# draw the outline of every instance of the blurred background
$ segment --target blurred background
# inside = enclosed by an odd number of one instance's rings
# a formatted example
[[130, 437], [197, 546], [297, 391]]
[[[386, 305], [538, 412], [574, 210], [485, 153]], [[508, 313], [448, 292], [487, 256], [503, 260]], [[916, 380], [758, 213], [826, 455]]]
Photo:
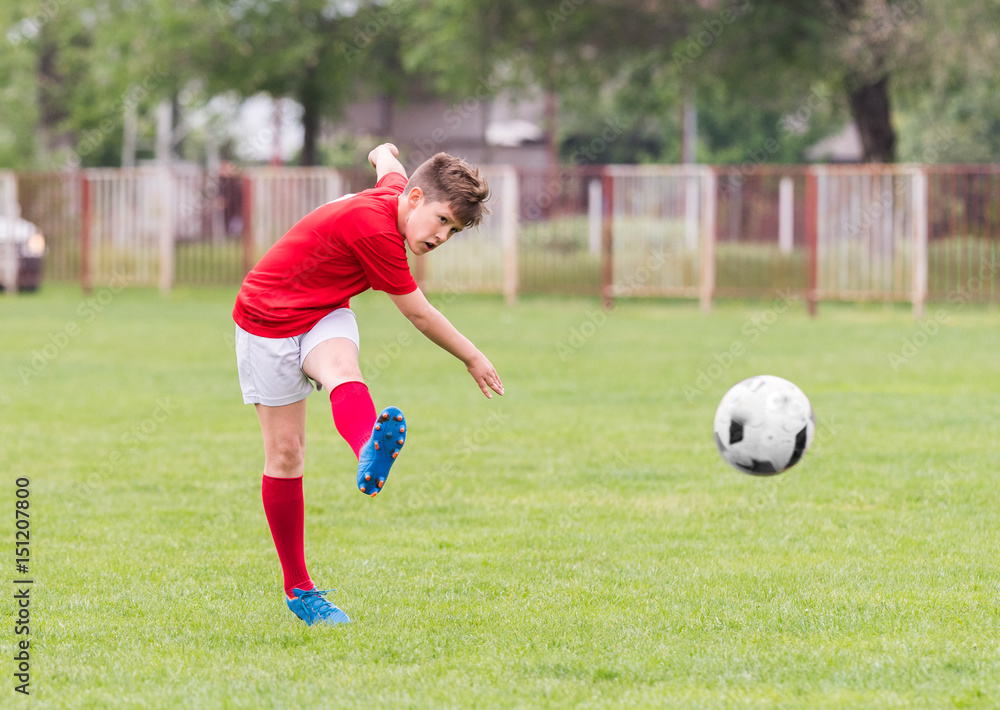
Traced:
[[756, 294], [786, 287], [819, 297], [921, 301], [960, 288], [995, 255], [1000, 145], [1000, 3], [975, 0], [930, 3], [913, 0], [716, 0], [680, 1], [270, 0], [45, 0], [4, 4], [0, 11], [0, 169], [0, 217], [28, 220], [20, 242], [44, 234], [46, 278], [106, 282], [117, 272], [131, 283], [238, 282], [257, 257], [301, 215], [330, 198], [371, 185], [365, 157], [373, 144], [392, 140], [409, 170], [440, 149], [492, 167], [502, 211], [451, 265], [416, 264], [423, 283], [441, 289], [699, 296]]
[[0, 167], [134, 166], [151, 160], [358, 166], [372, 143], [393, 138], [408, 155], [439, 149], [465, 152], [471, 160], [531, 167], [551, 162], [611, 163], [875, 161], [990, 162], [1000, 157], [999, 6], [985, 0], [930, 3], [913, 0], [711, 0], [687, 1], [563, 0], [556, 2], [449, 0], [212, 0], [26, 0], [0, 8], [0, 87]]

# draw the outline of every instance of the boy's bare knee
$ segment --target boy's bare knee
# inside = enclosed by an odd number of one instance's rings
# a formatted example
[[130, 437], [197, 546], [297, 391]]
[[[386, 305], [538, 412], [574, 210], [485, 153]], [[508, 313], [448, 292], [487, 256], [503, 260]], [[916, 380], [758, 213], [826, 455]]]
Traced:
[[305, 444], [293, 438], [277, 440], [266, 453], [266, 467], [274, 474], [284, 477], [296, 477], [301, 475], [304, 466]]

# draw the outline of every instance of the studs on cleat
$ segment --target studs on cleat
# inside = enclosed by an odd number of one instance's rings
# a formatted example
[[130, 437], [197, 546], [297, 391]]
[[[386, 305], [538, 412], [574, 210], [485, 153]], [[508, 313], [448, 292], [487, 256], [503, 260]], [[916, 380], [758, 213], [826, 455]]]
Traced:
[[377, 495], [378, 491], [377, 491], [370, 493], [370, 497], [374, 497], [373, 498]]
[[399, 452], [398, 451], [394, 451], [392, 454], [392, 458], [395, 459], [398, 455]]
[[363, 485], [359, 485], [359, 490], [363, 492], [365, 491], [365, 487]]
[[405, 439], [401, 438], [397, 440], [397, 444], [400, 445], [400, 446], [404, 444], [404, 440]]
[[403, 420], [403, 416], [401, 415], [397, 415], [395, 418], [396, 421], [401, 421]]
[[366, 481], [370, 481], [371, 479], [371, 478], [370, 474], [366, 474], [364, 478], [365, 478]]
[[379, 431], [381, 428], [381, 424], [377, 423], [376, 422], [375, 429], [377, 431]]
[[400, 426], [399, 433], [401, 433], [401, 434], [405, 432], [405, 427]]
[[377, 484], [377, 486], [380, 490], [384, 484], [384, 479], [380, 479]]
[[383, 413], [380, 418], [382, 422], [383, 421], [387, 421], [389, 419], [389, 415], [385, 413]]
[[374, 448], [377, 450], [379, 450], [379, 446], [378, 442], [374, 442]]

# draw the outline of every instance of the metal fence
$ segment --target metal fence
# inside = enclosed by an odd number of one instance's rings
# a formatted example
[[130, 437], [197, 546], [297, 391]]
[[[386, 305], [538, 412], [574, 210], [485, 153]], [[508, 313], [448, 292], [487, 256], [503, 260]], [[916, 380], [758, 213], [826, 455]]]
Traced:
[[715, 294], [726, 297], [756, 296], [768, 290], [803, 292], [808, 286], [807, 196], [808, 168], [795, 166], [757, 166], [751, 171], [729, 167], [716, 169], [717, 183], [717, 201], [715, 235]]
[[[820, 165], [816, 166], [570, 166], [535, 171], [484, 165], [494, 196], [493, 211], [479, 229], [462, 233], [445, 248], [411, 262], [416, 277], [427, 291], [504, 293], [511, 302], [518, 293], [568, 293], [602, 295], [606, 300], [626, 296], [698, 297], [706, 310], [714, 297], [756, 297], [789, 290], [810, 299], [911, 301], [919, 312], [927, 298], [1000, 301], [996, 277], [1000, 235], [1000, 166]], [[0, 176], [0, 196], [40, 229], [47, 239], [46, 279], [80, 281], [85, 288], [113, 279], [167, 290], [175, 284], [237, 284], [265, 250], [306, 213], [324, 203], [373, 185], [372, 171], [338, 171], [326, 168], [263, 168], [211, 173], [195, 167], [84, 170], [71, 173], [7, 173]]]
[[701, 298], [706, 307], [714, 280], [712, 250], [715, 244], [716, 176], [710, 168], [694, 166], [608, 166], [603, 182], [605, 219], [602, 254], [605, 264], [603, 293], [605, 297], [654, 295]]
[[1000, 287], [996, 277], [1000, 267], [1000, 165], [944, 166], [925, 166], [927, 186], [926, 246], [928, 263], [927, 286], [928, 295], [935, 300], [966, 301], [1000, 301]]

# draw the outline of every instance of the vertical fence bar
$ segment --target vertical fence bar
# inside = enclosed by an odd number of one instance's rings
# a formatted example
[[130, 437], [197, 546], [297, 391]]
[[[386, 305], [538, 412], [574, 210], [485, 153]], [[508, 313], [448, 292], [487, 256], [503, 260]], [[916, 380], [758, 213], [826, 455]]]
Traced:
[[601, 291], [604, 310], [610, 310], [614, 305], [613, 282], [613, 233], [614, 211], [613, 193], [614, 189], [614, 177], [605, 171], [602, 178], [603, 212], [601, 270]]
[[683, 185], [685, 205], [684, 209], [685, 221], [685, 237], [684, 242], [686, 250], [694, 252], [697, 248], [699, 236], [699, 214], [699, 201], [700, 193], [703, 188], [702, 182], [697, 174], [684, 175], [681, 181]]
[[794, 218], [794, 183], [792, 178], [788, 176], [782, 176], [779, 182], [779, 234], [778, 241], [780, 254], [788, 255], [792, 253], [794, 236], [793, 230]]
[[243, 231], [242, 248], [242, 264], [243, 278], [253, 268], [255, 251], [254, 231], [253, 227], [254, 213], [253, 205], [254, 197], [254, 185], [252, 179], [249, 175], [244, 175], [241, 180], [242, 196], [241, 206], [242, 210]]
[[914, 318], [923, 318], [925, 304], [927, 296], [928, 266], [927, 256], [928, 240], [927, 205], [927, 176], [924, 168], [918, 167], [913, 174], [912, 183], [913, 216], [912, 223], [913, 253], [912, 299]]
[[80, 193], [81, 215], [80, 242], [80, 269], [81, 287], [85, 294], [91, 293], [92, 289], [91, 256], [91, 224], [92, 220], [91, 207], [91, 185], [86, 173], [81, 171], [80, 176]]
[[0, 174], [0, 216], [8, 219], [9, 231], [4, 240], [0, 242], [0, 261], [3, 265], [0, 280], [8, 296], [16, 296], [18, 289], [19, 264], [18, 255], [18, 242], [16, 238], [18, 227], [15, 220], [20, 217], [20, 212], [17, 181], [12, 173], [4, 171]]
[[808, 277], [807, 298], [808, 312], [810, 316], [815, 316], [817, 312], [818, 288], [818, 242], [817, 238], [818, 216], [817, 204], [818, 202], [817, 175], [814, 169], [810, 168], [807, 172], [805, 177], [806, 187], [805, 192], [806, 238], [808, 253]]
[[700, 281], [700, 310], [706, 314], [711, 311], [715, 287], [716, 263], [715, 259], [717, 192], [717, 181], [715, 171], [709, 167], [702, 183], [702, 219]]
[[513, 307], [517, 302], [519, 286], [518, 220], [520, 188], [518, 174], [514, 168], [508, 168], [502, 179], [501, 229], [502, 229], [501, 239], [503, 255], [503, 289], [506, 305]]
[[170, 168], [164, 167], [159, 170], [157, 178], [159, 190], [159, 201], [161, 206], [159, 244], [159, 257], [160, 263], [159, 288], [162, 295], [169, 295], [172, 288], [174, 273], [175, 230], [174, 221], [174, 183]]
[[600, 254], [602, 227], [602, 187], [600, 178], [589, 178], [587, 183], [588, 187], [588, 198], [587, 202], [588, 212], [588, 250], [590, 254], [596, 255]]

